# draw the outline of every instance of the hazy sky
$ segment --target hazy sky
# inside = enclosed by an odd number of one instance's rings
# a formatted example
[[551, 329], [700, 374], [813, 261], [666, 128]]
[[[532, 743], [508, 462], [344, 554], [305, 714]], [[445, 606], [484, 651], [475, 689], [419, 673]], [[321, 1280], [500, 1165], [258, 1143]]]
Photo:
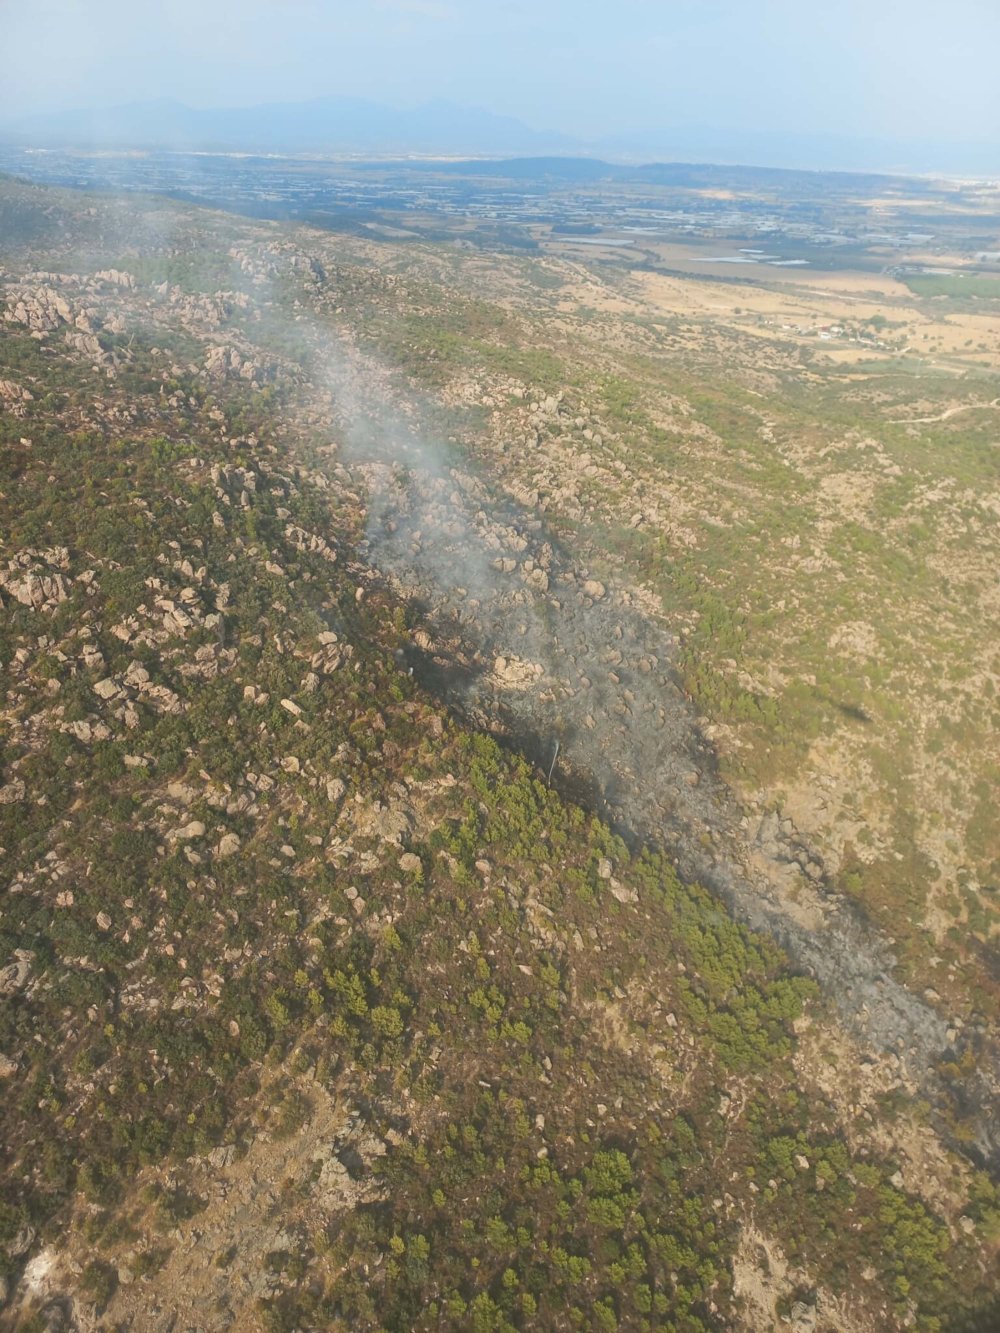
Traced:
[[4, 53], [0, 120], [35, 111], [171, 96], [195, 106], [241, 105], [335, 94], [358, 95], [403, 106], [439, 97], [517, 116], [536, 127], [594, 136], [688, 125], [859, 134], [900, 139], [1000, 139], [1000, 0], [677, 0], [0, 0], [0, 51]]

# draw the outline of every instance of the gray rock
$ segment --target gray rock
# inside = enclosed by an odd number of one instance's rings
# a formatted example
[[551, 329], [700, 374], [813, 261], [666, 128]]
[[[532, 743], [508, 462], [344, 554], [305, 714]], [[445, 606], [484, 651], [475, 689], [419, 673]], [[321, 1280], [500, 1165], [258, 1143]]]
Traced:
[[28, 1253], [35, 1239], [36, 1235], [35, 1229], [28, 1225], [24, 1225], [19, 1230], [14, 1238], [7, 1245], [7, 1254], [12, 1259], [21, 1258]]
[[817, 1312], [815, 1307], [800, 1301], [793, 1303], [790, 1313], [791, 1323], [795, 1333], [810, 1333], [817, 1327]]
[[201, 837], [205, 834], [205, 824], [197, 820], [192, 820], [186, 825], [169, 835], [172, 839], [185, 841]]
[[10, 996], [15, 994], [26, 985], [31, 969], [31, 962], [32, 956], [29, 952], [18, 949], [15, 953], [15, 960], [0, 970], [0, 996]]

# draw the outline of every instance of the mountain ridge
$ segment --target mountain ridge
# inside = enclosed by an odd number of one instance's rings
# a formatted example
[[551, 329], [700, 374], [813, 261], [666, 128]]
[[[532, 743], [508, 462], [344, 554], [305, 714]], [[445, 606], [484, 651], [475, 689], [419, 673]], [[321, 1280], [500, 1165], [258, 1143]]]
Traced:
[[405, 110], [361, 98], [331, 96], [300, 102], [269, 103], [247, 107], [197, 109], [170, 98], [134, 102], [103, 109], [90, 108], [34, 115], [0, 126], [0, 139], [31, 138], [34, 142], [78, 146], [153, 147], [243, 149], [252, 147], [258, 151], [477, 151], [506, 152], [555, 150], [574, 146], [575, 141], [564, 135], [534, 130], [515, 118], [435, 100]]
[[45, 147], [205, 150], [290, 153], [415, 154], [495, 157], [562, 154], [605, 157], [633, 165], [650, 160], [825, 171], [859, 171], [886, 174], [992, 175], [1000, 171], [1000, 156], [991, 142], [910, 141], [844, 134], [817, 134], [795, 128], [766, 130], [684, 124], [596, 135], [537, 129], [514, 117], [437, 98], [407, 109], [351, 96], [331, 95], [297, 102], [273, 102], [240, 107], [194, 108], [170, 97], [36, 114], [0, 121], [0, 142]]

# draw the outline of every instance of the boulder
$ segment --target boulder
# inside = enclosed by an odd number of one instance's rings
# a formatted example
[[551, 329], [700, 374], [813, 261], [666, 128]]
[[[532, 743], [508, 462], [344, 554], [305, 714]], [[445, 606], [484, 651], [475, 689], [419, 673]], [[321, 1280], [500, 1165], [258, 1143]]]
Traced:
[[13, 962], [0, 969], [0, 996], [12, 996], [25, 987], [30, 974], [32, 955], [24, 950], [16, 950]]
[[206, 830], [204, 825], [201, 821], [193, 820], [184, 826], [172, 832], [169, 836], [174, 840], [183, 841], [187, 841], [204, 836]]

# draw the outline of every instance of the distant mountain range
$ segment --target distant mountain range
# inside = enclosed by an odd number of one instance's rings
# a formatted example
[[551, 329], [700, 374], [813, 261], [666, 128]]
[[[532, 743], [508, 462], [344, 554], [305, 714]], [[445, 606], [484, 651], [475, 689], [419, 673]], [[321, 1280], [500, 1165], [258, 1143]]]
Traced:
[[686, 125], [594, 139], [534, 129], [515, 118], [437, 100], [407, 111], [359, 98], [333, 96], [297, 103], [277, 103], [244, 108], [194, 109], [169, 98], [114, 107], [34, 115], [0, 125], [0, 142], [27, 147], [161, 149], [291, 154], [426, 155], [491, 157], [600, 154], [617, 160], [691, 162], [822, 170], [1000, 176], [1000, 146], [996, 143], [905, 142], [846, 135], [723, 129]]
[[142, 148], [298, 153], [378, 153], [510, 154], [572, 151], [580, 146], [567, 136], [534, 131], [517, 119], [437, 101], [406, 111], [357, 98], [329, 97], [298, 103], [283, 103], [244, 108], [197, 110], [171, 100], [143, 102], [101, 110], [92, 109], [32, 116], [0, 127], [0, 139], [32, 146]]

